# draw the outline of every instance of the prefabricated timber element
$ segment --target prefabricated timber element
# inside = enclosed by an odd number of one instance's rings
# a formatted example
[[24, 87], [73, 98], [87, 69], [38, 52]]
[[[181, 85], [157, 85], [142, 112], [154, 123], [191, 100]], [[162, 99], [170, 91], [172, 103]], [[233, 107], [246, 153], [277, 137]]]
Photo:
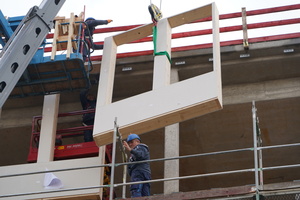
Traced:
[[[101, 175], [99, 167], [90, 167], [93, 166], [101, 166], [101, 158], [97, 157], [92, 157], [90, 158], [85, 158], [65, 160], [50, 162], [33, 163], [0, 167], [0, 175], [1, 173], [0, 186], [1, 190], [0, 199], [10, 200], [31, 199], [57, 199], [69, 199], [80, 200], [87, 199], [96, 200], [100, 199], [100, 195], [99, 191], [100, 181], [104, 178]], [[54, 187], [53, 189], [44, 187], [45, 175], [47, 173], [51, 173], [59, 179], [63, 185], [63, 188], [58, 189]]]
[[[112, 143], [114, 122], [117, 117], [120, 132], [121, 132], [124, 139], [131, 133], [141, 134], [176, 123], [191, 119], [206, 114], [222, 109], [222, 93], [221, 78], [220, 59], [219, 28], [218, 19], [219, 15], [216, 7], [214, 3], [208, 5], [171, 17], [159, 21], [157, 26], [159, 29], [159, 23], [169, 23], [170, 28], [172, 28], [204, 18], [212, 16], [213, 26], [213, 71], [182, 81], [119, 101], [112, 103], [112, 96], [115, 68], [117, 46], [124, 44], [152, 35], [152, 30], [153, 24], [145, 25], [105, 39], [102, 63], [101, 68], [95, 121], [93, 137], [99, 147], [106, 144]], [[164, 69], [166, 65], [165, 60], [159, 61], [154, 65], [161, 64]], [[159, 51], [167, 51], [167, 49], [159, 49]], [[156, 79], [154, 81], [161, 81]]]

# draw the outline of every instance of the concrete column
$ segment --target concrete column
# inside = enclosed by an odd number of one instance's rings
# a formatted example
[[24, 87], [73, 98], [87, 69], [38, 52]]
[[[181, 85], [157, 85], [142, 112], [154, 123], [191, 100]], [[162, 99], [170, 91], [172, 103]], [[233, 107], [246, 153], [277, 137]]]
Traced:
[[43, 113], [42, 117], [43, 115], [41, 126], [40, 137], [39, 141], [38, 156], [37, 161], [38, 163], [43, 162], [48, 162], [53, 161], [54, 157], [55, 140], [56, 136], [57, 125], [57, 121], [59, 105], [59, 101], [60, 95], [58, 94], [54, 94], [52, 95], [46, 95], [44, 98]]
[[[178, 123], [165, 127], [165, 157], [175, 157], [179, 156], [179, 123]], [[179, 177], [179, 160], [172, 160], [168, 161], [165, 161], [164, 170], [164, 178]], [[179, 180], [173, 180], [175, 181], [170, 181], [164, 182], [164, 194], [168, 194], [176, 192], [179, 192]], [[179, 81], [178, 70], [176, 69], [171, 69], [171, 83], [174, 83]]]

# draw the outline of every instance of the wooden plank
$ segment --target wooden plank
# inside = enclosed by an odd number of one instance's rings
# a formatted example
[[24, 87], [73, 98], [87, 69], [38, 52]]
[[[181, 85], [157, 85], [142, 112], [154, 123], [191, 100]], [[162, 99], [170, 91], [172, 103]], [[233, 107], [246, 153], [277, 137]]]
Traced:
[[209, 5], [201, 7], [185, 12], [172, 17], [170, 17], [168, 18], [171, 28], [172, 28], [185, 24], [193, 22], [199, 19], [208, 17], [212, 16], [212, 4], [209, 4]]
[[113, 38], [117, 46], [121, 46], [120, 45], [129, 43], [139, 39], [141, 39], [150, 35], [152, 35], [152, 32], [153, 24], [148, 24], [130, 30], [126, 32], [119, 34], [115, 36], [113, 36]]
[[[84, 13], [82, 12], [76, 17], [75, 15], [75, 22], [80, 22], [84, 21]], [[80, 23], [75, 23], [74, 26], [74, 34], [77, 35], [78, 35], [80, 26]]]
[[69, 59], [70, 57], [70, 55], [72, 51], [72, 41], [73, 37], [75, 40], [74, 33], [74, 26], [75, 18], [74, 13], [71, 13], [71, 14], [68, 27], [68, 33], [67, 48], [67, 53], [66, 58]]
[[55, 58], [57, 46], [57, 39], [59, 35], [58, 30], [59, 30], [58, 25], [59, 27], [59, 23], [56, 22], [55, 25], [55, 30], [53, 40], [51, 55], [51, 60], [54, 60]]
[[248, 50], [249, 49], [248, 36], [247, 21], [246, 9], [244, 6], [242, 9], [242, 18], [243, 34], [243, 45], [245, 50]]

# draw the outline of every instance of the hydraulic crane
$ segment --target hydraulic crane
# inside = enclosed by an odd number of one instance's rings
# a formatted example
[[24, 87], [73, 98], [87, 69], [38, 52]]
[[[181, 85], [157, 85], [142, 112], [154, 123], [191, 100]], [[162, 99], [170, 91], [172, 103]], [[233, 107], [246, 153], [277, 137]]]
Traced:
[[56, 15], [61, 8], [65, 1], [66, 0], [44, 0], [39, 7], [35, 6], [31, 8], [18, 27], [8, 41], [2, 51], [0, 57], [0, 109], [5, 102], [20, 78], [43, 41], [53, 26], [53, 20]]

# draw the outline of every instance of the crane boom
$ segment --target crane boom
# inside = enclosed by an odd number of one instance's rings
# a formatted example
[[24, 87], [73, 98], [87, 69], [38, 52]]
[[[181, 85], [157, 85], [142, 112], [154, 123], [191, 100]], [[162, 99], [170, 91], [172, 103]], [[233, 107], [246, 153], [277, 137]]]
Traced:
[[39, 7], [35, 6], [28, 12], [24, 19], [19, 25], [9, 42], [7, 43], [3, 49], [1, 58], [0, 59], [0, 109], [7, 99], [30, 62], [33, 57], [41, 44], [53, 26], [53, 20], [61, 8], [65, 1], [66, 0], [44, 0]]

